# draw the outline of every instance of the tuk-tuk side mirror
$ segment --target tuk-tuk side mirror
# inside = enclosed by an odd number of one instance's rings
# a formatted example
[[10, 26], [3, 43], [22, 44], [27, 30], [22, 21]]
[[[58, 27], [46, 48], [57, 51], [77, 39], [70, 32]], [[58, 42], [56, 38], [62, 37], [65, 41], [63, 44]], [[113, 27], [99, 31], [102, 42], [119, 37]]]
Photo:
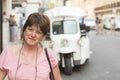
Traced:
[[80, 30], [85, 30], [86, 28], [85, 24], [81, 23], [78, 25], [80, 26]]
[[85, 30], [85, 32], [89, 32], [90, 31], [90, 27], [85, 25], [86, 24], [80, 23], [79, 27], [80, 25], [80, 30]]
[[89, 32], [90, 30], [90, 26], [86, 26], [86, 32]]

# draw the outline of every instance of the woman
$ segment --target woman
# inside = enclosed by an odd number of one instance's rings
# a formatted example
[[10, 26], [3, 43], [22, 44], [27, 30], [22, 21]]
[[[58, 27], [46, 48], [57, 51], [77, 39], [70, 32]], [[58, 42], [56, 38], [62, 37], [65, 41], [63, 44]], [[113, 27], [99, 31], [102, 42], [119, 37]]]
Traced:
[[[46, 16], [42, 14], [37, 13], [33, 13], [29, 15], [28, 18], [25, 23], [22, 32], [21, 37], [23, 42], [22, 44], [10, 45], [5, 48], [2, 53], [0, 57], [0, 80], [4, 80], [5, 76], [8, 75], [8, 79], [11, 80], [49, 80], [49, 75], [50, 69], [47, 58], [46, 57], [44, 49], [38, 44], [43, 40], [43, 39], [46, 35], [48, 31], [49, 27], [49, 18]], [[53, 70], [54, 75], [55, 79], [56, 80], [61, 80], [60, 72], [59, 69], [57, 60], [51, 49], [47, 48], [48, 53]]]

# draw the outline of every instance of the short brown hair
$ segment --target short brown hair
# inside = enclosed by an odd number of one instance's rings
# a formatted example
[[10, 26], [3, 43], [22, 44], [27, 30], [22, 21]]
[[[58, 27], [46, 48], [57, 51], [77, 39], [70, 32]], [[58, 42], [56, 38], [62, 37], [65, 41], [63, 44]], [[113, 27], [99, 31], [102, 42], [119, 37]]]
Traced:
[[23, 27], [21, 35], [21, 40], [23, 38], [23, 34], [27, 27], [31, 27], [32, 25], [36, 25], [41, 28], [39, 29], [44, 33], [42, 34], [47, 35], [47, 33], [49, 29], [50, 24], [50, 20], [49, 20], [48, 16], [45, 15], [41, 13], [36, 12], [31, 14], [30, 14], [27, 19]]

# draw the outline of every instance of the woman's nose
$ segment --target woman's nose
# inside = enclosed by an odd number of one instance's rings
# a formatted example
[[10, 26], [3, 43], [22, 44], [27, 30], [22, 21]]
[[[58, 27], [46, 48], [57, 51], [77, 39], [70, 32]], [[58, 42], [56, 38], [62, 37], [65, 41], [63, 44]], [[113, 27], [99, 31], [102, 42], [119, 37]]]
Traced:
[[31, 35], [33, 36], [31, 37], [35, 37], [36, 36], [36, 32], [34, 30]]

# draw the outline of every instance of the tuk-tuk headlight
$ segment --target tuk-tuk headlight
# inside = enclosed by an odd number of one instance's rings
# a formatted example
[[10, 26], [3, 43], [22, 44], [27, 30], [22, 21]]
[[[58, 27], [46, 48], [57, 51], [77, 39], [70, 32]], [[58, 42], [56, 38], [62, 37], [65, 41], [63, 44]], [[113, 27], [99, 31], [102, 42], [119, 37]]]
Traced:
[[54, 47], [53, 46], [55, 42], [52, 40], [50, 42], [50, 47]]
[[83, 45], [82, 41], [83, 43], [82, 39], [80, 39], [76, 42], [80, 45], [78, 46], [83, 46]]
[[78, 39], [77, 43], [81, 46], [81, 41], [82, 40]]
[[63, 39], [62, 41], [62, 45], [65, 46], [68, 44], [68, 40], [67, 39]]

